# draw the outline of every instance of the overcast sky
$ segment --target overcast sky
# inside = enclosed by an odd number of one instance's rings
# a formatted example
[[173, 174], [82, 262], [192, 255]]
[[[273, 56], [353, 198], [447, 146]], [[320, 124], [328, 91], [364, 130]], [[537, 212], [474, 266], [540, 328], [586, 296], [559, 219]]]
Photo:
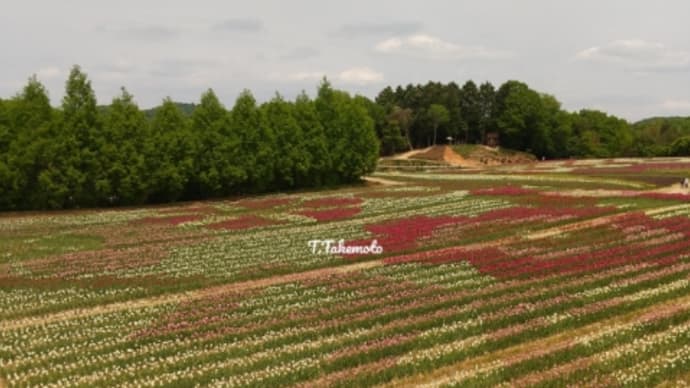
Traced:
[[374, 97], [384, 86], [431, 81], [490, 81], [497, 86], [509, 79], [521, 80], [540, 91], [555, 95], [567, 109], [596, 108], [633, 120], [652, 115], [690, 115], [690, 0], [587, 0], [581, 1], [526, 0], [428, 1], [356, 1], [305, 0], [279, 1], [182, 1], [160, 0], [130, 1], [66, 0], [62, 1], [0, 0], [0, 97], [13, 96], [34, 72], [48, 87], [53, 104], [59, 104], [70, 66], [79, 63], [91, 78], [100, 103], [107, 103], [125, 85], [143, 108], [156, 105], [167, 95], [178, 101], [197, 101], [203, 90], [212, 87], [229, 108], [243, 87], [252, 90], [260, 101], [269, 98], [277, 91], [291, 98], [302, 89], [312, 94], [320, 78], [325, 74], [337, 87]]

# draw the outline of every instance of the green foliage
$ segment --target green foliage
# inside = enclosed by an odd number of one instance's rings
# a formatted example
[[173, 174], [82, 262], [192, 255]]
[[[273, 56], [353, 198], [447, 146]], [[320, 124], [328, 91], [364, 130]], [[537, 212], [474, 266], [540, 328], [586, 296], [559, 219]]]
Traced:
[[627, 122], [614, 116], [610, 116], [600, 111], [588, 110], [583, 110], [574, 116], [573, 123], [573, 132], [577, 135], [579, 140], [574, 151], [579, 155], [591, 157], [609, 157], [630, 155], [633, 141], [633, 135]]
[[132, 95], [122, 88], [121, 95], [113, 99], [112, 103], [104, 119], [103, 131], [99, 134], [98, 155], [101, 175], [97, 177], [96, 186], [97, 196], [101, 202], [104, 198], [109, 204], [134, 204], [141, 203], [146, 200], [148, 188], [147, 169], [145, 154], [145, 143], [150, 138], [149, 131], [149, 123], [134, 101]]
[[544, 143], [546, 135], [545, 119], [540, 95], [521, 82], [515, 81], [508, 81], [498, 89], [496, 103], [497, 107], [496, 126], [501, 138], [501, 145], [513, 149], [529, 151], [542, 154], [548, 149], [548, 145]]
[[480, 86], [478, 98], [479, 98], [479, 113], [480, 111], [478, 126], [479, 137], [476, 139], [470, 139], [465, 142], [469, 142], [472, 140], [482, 143], [484, 143], [486, 139], [486, 133], [492, 130], [494, 126], [492, 113], [494, 110], [496, 95], [495, 87], [489, 82], [485, 82]]
[[150, 141], [145, 143], [145, 153], [149, 174], [149, 200], [153, 202], [169, 202], [181, 199], [188, 189], [191, 176], [194, 172], [194, 157], [197, 152], [192, 134], [189, 127], [189, 121], [174, 102], [167, 97], [156, 112], [151, 122]]
[[690, 136], [690, 117], [666, 117], [664, 118], [652, 118], [640, 121], [633, 125], [634, 145], [634, 152], [639, 155], [646, 156], [665, 156], [669, 154], [672, 143], [678, 138], [686, 136]]
[[596, 110], [567, 113], [553, 96], [542, 94], [517, 81], [507, 81], [496, 90], [488, 81], [479, 86], [470, 80], [460, 87], [455, 82], [385, 87], [374, 100], [336, 90], [324, 79], [313, 101], [303, 92], [293, 103], [278, 96], [260, 106], [249, 91], [242, 92], [229, 112], [211, 89], [203, 94], [198, 104], [184, 104], [165, 99], [160, 106], [142, 112], [125, 89], [108, 106], [98, 106], [88, 76], [74, 65], [65, 86], [65, 93], [60, 109], [51, 108], [46, 88], [33, 76], [21, 92], [9, 99], [0, 99], [0, 210], [21, 209], [57, 209], [90, 206], [128, 205], [215, 197], [354, 182], [375, 169], [379, 154], [388, 155], [444, 141], [448, 136], [468, 144], [484, 142], [488, 132], [499, 132], [501, 146], [531, 152], [539, 156], [563, 158], [575, 156], [607, 157], [626, 156], [689, 155], [690, 118], [654, 118], [634, 124]]
[[[576, 156], [606, 157], [644, 155], [662, 155], [668, 152], [669, 139], [676, 139], [681, 132], [690, 135], [690, 124], [678, 118], [653, 120], [636, 124], [635, 131], [627, 121], [589, 109], [574, 114], [563, 110], [560, 103], [555, 97], [537, 92], [521, 81], [506, 81], [497, 91], [491, 83], [485, 82], [478, 87], [473, 81], [468, 81], [460, 88], [453, 82], [446, 84], [430, 82], [424, 85], [412, 85], [384, 88], [377, 97], [376, 102], [385, 112], [389, 122], [375, 123], [384, 154], [399, 152], [395, 124], [409, 141], [409, 147], [421, 147], [436, 143], [449, 136], [468, 144], [485, 143], [487, 133], [498, 132], [500, 146], [529, 152], [549, 158], [564, 158]], [[435, 120], [432, 105], [437, 112], [440, 106], [448, 110], [448, 121], [439, 122]], [[410, 121], [398, 119], [402, 110]]]
[[232, 156], [238, 153], [239, 139], [236, 133], [232, 131], [229, 113], [220, 102], [214, 92], [210, 89], [202, 95], [200, 103], [191, 115], [191, 130], [194, 141], [194, 150], [195, 158], [193, 175], [191, 176], [192, 190], [199, 190], [190, 193], [192, 197], [204, 198], [221, 196], [230, 192], [244, 178], [239, 166], [233, 164]]
[[315, 101], [317, 111], [321, 122], [324, 128], [327, 148], [329, 154], [328, 169], [331, 173], [326, 178], [326, 184], [332, 184], [339, 182], [352, 182], [375, 168], [379, 152], [379, 144], [377, 140], [373, 121], [369, 115], [361, 99], [354, 99], [345, 92], [334, 90], [325, 78], [318, 90], [318, 95]]
[[103, 173], [98, 155], [102, 124], [98, 112], [95, 94], [88, 79], [86, 74], [82, 72], [79, 66], [73, 66], [66, 84], [65, 95], [62, 102], [62, 121], [55, 130], [65, 131], [65, 141], [57, 146], [65, 152], [70, 152], [68, 156], [62, 157], [60, 167], [51, 170], [50, 179], [46, 180], [48, 187], [55, 185], [64, 185], [59, 190], [67, 194], [65, 206], [93, 206], [98, 204], [98, 193], [103, 189], [97, 181]]
[[670, 149], [670, 154], [673, 156], [690, 156], [690, 136], [685, 136], [677, 139], [671, 144]]
[[432, 124], [433, 130], [433, 145], [437, 144], [437, 132], [439, 125], [443, 124], [448, 123], [450, 119], [450, 115], [447, 109], [443, 105], [437, 104], [431, 104], [427, 112], [429, 119]]
[[389, 155], [393, 153], [413, 149], [410, 131], [413, 118], [413, 113], [411, 109], [407, 108], [402, 108], [394, 104], [386, 118], [387, 119], [380, 131], [381, 146], [383, 155]]
[[265, 125], [273, 131], [275, 146], [273, 161], [275, 168], [275, 180], [278, 188], [295, 188], [298, 181], [304, 181], [309, 170], [311, 161], [309, 157], [301, 127], [296, 119], [294, 111], [294, 105], [284, 100], [279, 94], [276, 97], [262, 107], [265, 119]]
[[[186, 116], [191, 116], [197, 105], [193, 103], [174, 102], [177, 108]], [[162, 107], [162, 105], [150, 109], [142, 110], [147, 119], [152, 119], [156, 114]], [[106, 108], [107, 111], [107, 107]]]
[[[321, 87], [317, 100], [313, 101], [303, 93], [292, 103], [279, 96], [260, 106], [249, 91], [243, 91], [229, 112], [210, 89], [202, 95], [198, 105], [176, 103], [168, 98], [158, 107], [147, 111], [140, 110], [131, 94], [124, 89], [108, 106], [98, 106], [89, 78], [75, 65], [67, 81], [61, 109], [52, 108], [45, 88], [35, 77], [31, 78], [21, 93], [9, 100], [0, 100], [0, 210], [17, 209], [57, 209], [87, 206], [131, 205], [152, 202], [162, 202], [338, 184], [359, 180], [361, 176], [374, 170], [379, 154], [379, 143], [375, 127], [387, 123], [385, 110], [361, 95], [353, 98], [346, 93], [332, 89], [326, 81]], [[396, 143], [394, 151], [404, 147]], [[398, 129], [398, 143], [403, 143]]]
[[231, 131], [239, 135], [240, 142], [241, 158], [243, 169], [247, 175], [247, 191], [254, 192], [261, 192], [271, 189], [274, 178], [274, 161], [276, 140], [272, 129], [267, 123], [263, 113], [259, 108], [251, 92], [244, 90], [236, 101], [231, 113]]
[[462, 92], [460, 100], [460, 109], [464, 122], [468, 125], [465, 129], [465, 142], [468, 143], [472, 139], [477, 139], [481, 138], [480, 127], [482, 119], [482, 101], [479, 90], [474, 82], [470, 80], [465, 83], [462, 88]]
[[304, 156], [307, 169], [303, 176], [297, 176], [297, 186], [310, 186], [315, 187], [320, 186], [326, 182], [328, 176], [329, 156], [325, 130], [321, 122], [314, 102], [304, 92], [297, 97], [294, 105], [293, 114], [297, 123], [300, 125], [302, 136], [303, 148], [306, 152]]

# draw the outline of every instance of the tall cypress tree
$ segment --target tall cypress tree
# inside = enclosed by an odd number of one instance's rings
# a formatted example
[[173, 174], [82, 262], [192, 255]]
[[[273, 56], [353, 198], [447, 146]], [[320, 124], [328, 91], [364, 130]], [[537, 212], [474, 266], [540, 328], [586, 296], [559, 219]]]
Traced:
[[66, 143], [62, 145], [65, 152], [75, 146], [76, 152], [70, 156], [63, 158], [63, 177], [68, 189], [67, 205], [94, 206], [97, 202], [97, 192], [96, 181], [102, 173], [97, 153], [101, 146], [101, 122], [98, 114], [96, 98], [90, 82], [79, 66], [75, 65], [72, 69], [66, 84], [66, 89], [62, 104], [63, 117], [60, 129], [66, 133]]
[[274, 181], [274, 160], [275, 138], [262, 113], [257, 106], [254, 98], [249, 91], [245, 90], [240, 94], [231, 112], [231, 124], [232, 132], [239, 135], [241, 147], [241, 157], [243, 170], [247, 172], [247, 191], [258, 192], [269, 190]]
[[60, 193], [66, 191], [65, 187], [58, 182], [49, 189], [39, 182], [47, 182], [45, 177], [52, 175], [59, 175], [60, 161], [66, 156], [59, 153], [63, 143], [61, 133], [54, 131], [57, 127], [54, 120], [56, 116], [51, 106], [46, 88], [33, 76], [29, 80], [22, 92], [13, 99], [12, 107], [9, 119], [14, 135], [8, 154], [8, 166], [14, 179], [13, 186], [14, 208], [60, 208], [64, 206], [66, 196]]
[[369, 115], [365, 106], [359, 103], [344, 92], [334, 90], [328, 81], [324, 79], [319, 88], [317, 98], [315, 102], [318, 114], [325, 132], [329, 157], [329, 163], [326, 184], [333, 184], [356, 181], [363, 175], [372, 171], [376, 164], [379, 152], [379, 144], [376, 134], [373, 121]]
[[296, 121], [301, 129], [306, 161], [308, 168], [302, 177], [298, 176], [296, 180], [298, 186], [319, 186], [325, 183], [329, 163], [326, 134], [323, 126], [320, 121], [314, 102], [308, 97], [306, 93], [302, 92], [296, 99], [293, 113]]
[[318, 88], [315, 106], [322, 126], [324, 130], [328, 155], [325, 168], [328, 173], [324, 174], [324, 184], [330, 185], [339, 183], [344, 175], [346, 169], [344, 157], [345, 153], [345, 143], [343, 139], [345, 133], [340, 125], [338, 112], [342, 109], [342, 98], [339, 98], [328, 80], [324, 78]]
[[480, 108], [479, 131], [480, 136], [479, 141], [483, 144], [486, 140], [486, 136], [487, 132], [494, 130], [494, 125], [492, 113], [494, 110], [496, 92], [494, 86], [489, 82], [483, 82], [479, 88], [479, 104]]
[[273, 99], [262, 106], [266, 120], [266, 124], [271, 130], [275, 136], [274, 163], [276, 188], [294, 188], [309, 170], [311, 161], [309, 157], [310, 152], [306, 147], [303, 136], [302, 129], [295, 118], [293, 105], [278, 95]]
[[104, 121], [103, 130], [100, 137], [98, 154], [101, 168], [100, 174], [97, 178], [96, 185], [99, 202], [113, 204], [136, 204], [144, 202], [147, 195], [146, 163], [144, 145], [149, 136], [147, 120], [134, 101], [133, 96], [123, 87], [120, 95], [114, 98], [108, 110]]
[[189, 189], [190, 179], [194, 172], [194, 162], [195, 148], [188, 120], [179, 108], [170, 98], [166, 98], [160, 108], [156, 112], [151, 122], [150, 138], [145, 144], [147, 166], [149, 181], [149, 200], [153, 202], [166, 202], [179, 200]]
[[228, 132], [229, 124], [229, 114], [218, 99], [213, 90], [209, 89], [202, 95], [200, 103], [193, 112], [191, 118], [191, 128], [196, 142], [195, 163], [195, 174], [193, 178], [193, 185], [198, 186], [198, 193], [194, 193], [194, 196], [204, 197], [213, 196], [218, 196], [224, 193], [227, 186], [223, 176], [226, 162], [226, 158], [221, 151], [221, 146], [226, 140], [223, 135]]

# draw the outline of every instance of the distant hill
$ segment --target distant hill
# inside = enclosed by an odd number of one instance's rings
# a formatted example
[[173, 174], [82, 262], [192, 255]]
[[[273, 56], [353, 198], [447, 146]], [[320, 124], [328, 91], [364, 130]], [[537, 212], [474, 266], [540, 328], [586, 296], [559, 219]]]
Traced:
[[[191, 115], [196, 106], [197, 105], [193, 103], [189, 103], [175, 102], [175, 105], [187, 116]], [[147, 118], [152, 118], [160, 107], [158, 106], [156, 107], [144, 110], [143, 111]]]
[[633, 124], [632, 125], [634, 129], [640, 132], [646, 132], [663, 136], [666, 140], [681, 136], [690, 135], [690, 117], [679, 117], [655, 117], [644, 119]]
[[[193, 103], [189, 103], [175, 102], [175, 105], [182, 111], [185, 116], [190, 116], [197, 105]], [[157, 106], [149, 109], [143, 109], [142, 111], [148, 119], [152, 119], [156, 112], [161, 106]], [[97, 108], [100, 113], [105, 114], [109, 111], [109, 105], [99, 105]]]
[[646, 156], [655, 156], [665, 155], [670, 152], [670, 146], [678, 139], [682, 137], [690, 136], [690, 117], [652, 117], [637, 122], [631, 125], [639, 145], [645, 145], [647, 150], [651, 151], [651, 155]]
[[657, 126], [666, 125], [674, 127], [681, 127], [690, 130], [690, 117], [674, 116], [670, 116], [666, 117], [654, 117], [646, 118], [632, 124], [636, 127]]

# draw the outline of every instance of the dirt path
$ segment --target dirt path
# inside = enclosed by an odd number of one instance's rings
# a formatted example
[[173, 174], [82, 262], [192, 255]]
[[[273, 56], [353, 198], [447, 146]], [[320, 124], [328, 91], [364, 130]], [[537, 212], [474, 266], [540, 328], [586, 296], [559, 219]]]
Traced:
[[686, 194], [690, 195], [690, 188], [683, 188], [680, 183], [679, 183], [668, 186], [655, 189], [649, 190], [647, 191], [650, 192], [660, 193], [667, 194]]
[[557, 236], [565, 233], [608, 224], [620, 218], [624, 218], [628, 213], [621, 213], [599, 217], [569, 224], [554, 227], [531, 233], [527, 234], [524, 238], [528, 240], [544, 239], [545, 238]]
[[458, 372], [478, 369], [489, 366], [498, 360], [509, 359], [534, 354], [541, 354], [548, 350], [556, 350], [564, 348], [575, 338], [586, 335], [608, 326], [623, 324], [646, 319], [650, 316], [662, 311], [666, 314], [690, 309], [690, 296], [684, 296], [664, 303], [651, 306], [575, 329], [553, 335], [540, 339], [516, 345], [466, 360], [422, 374], [403, 379], [395, 380], [383, 386], [388, 387], [403, 387], [412, 386], [439, 387], [451, 383], [454, 377]]
[[393, 156], [392, 159], [402, 160], [406, 159], [410, 159], [412, 156], [429, 151], [433, 147], [426, 147], [428, 148], [419, 149], [415, 149]]
[[457, 153], [449, 146], [445, 146], [443, 150], [443, 160], [447, 163], [453, 166], [457, 166], [467, 168], [478, 168], [482, 165], [476, 161], [462, 157], [461, 155]]
[[371, 183], [384, 185], [389, 186], [400, 185], [404, 185], [405, 183], [397, 181], [382, 178], [367, 176], [363, 178], [365, 179], [364, 180]]
[[[560, 195], [574, 197], [606, 197], [625, 196], [630, 194], [630, 191], [620, 190], [598, 189], [586, 190], [588, 189], [573, 189], [575, 190], [561, 191], [553, 191], [545, 192], [545, 194]], [[640, 191], [639, 193], [649, 193], [672, 194], [685, 194], [690, 196], [690, 189], [686, 188], [682, 188], [680, 184], [674, 184], [674, 185], [658, 188]]]

